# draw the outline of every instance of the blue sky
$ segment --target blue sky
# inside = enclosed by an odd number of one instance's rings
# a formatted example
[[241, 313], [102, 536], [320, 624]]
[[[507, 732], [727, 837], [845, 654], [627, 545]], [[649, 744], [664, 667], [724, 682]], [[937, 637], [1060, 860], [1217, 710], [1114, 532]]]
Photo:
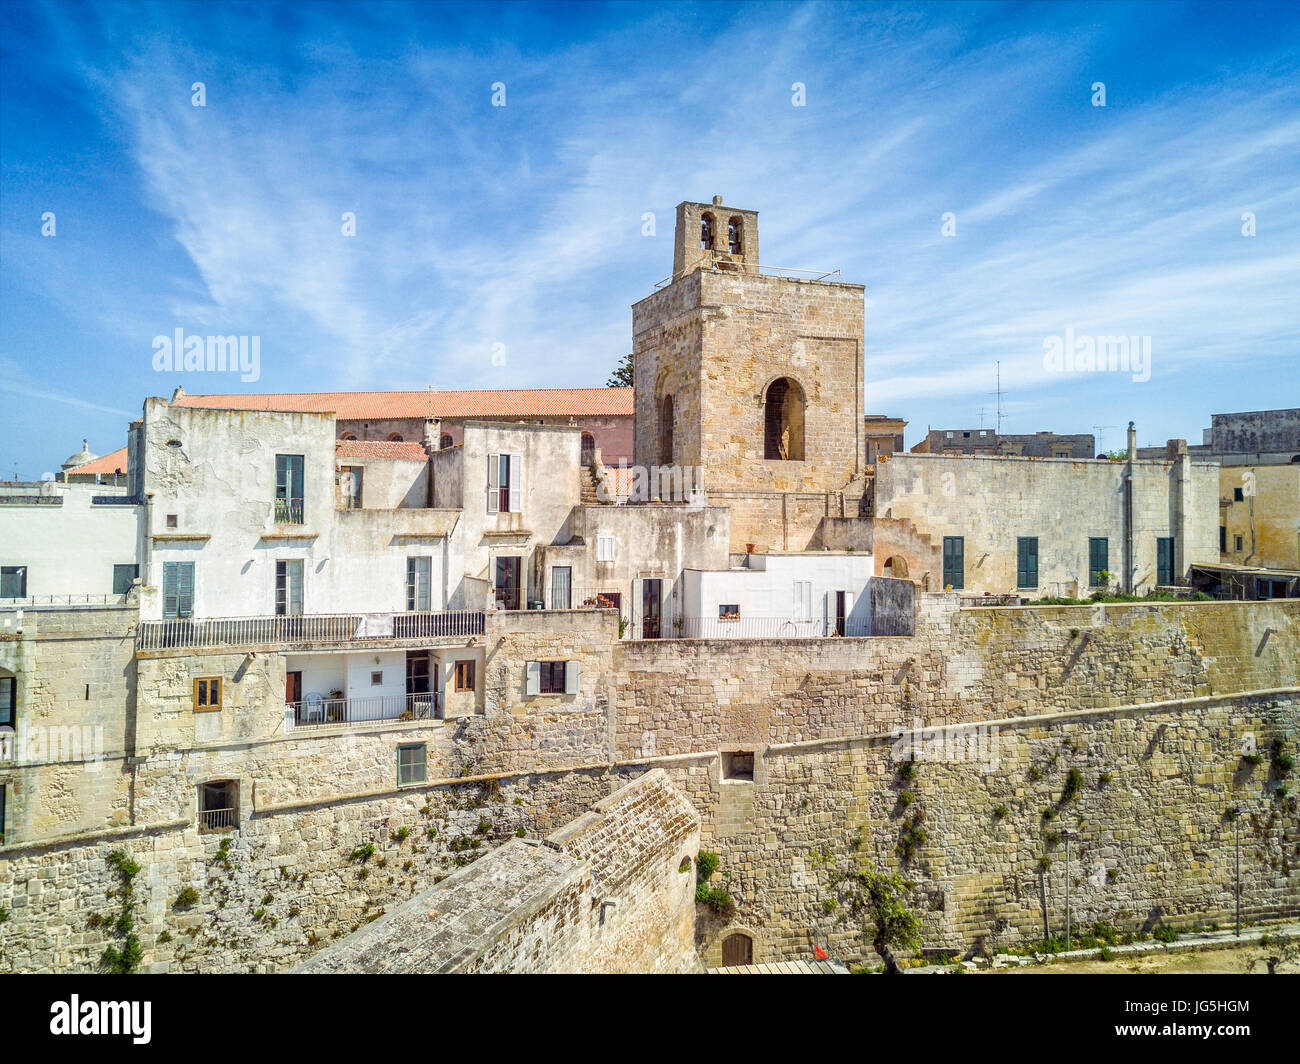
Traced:
[[[1199, 434], [1213, 412], [1300, 405], [1300, 6], [1293, 4], [560, 4], [39, 4], [10, 0], [0, 8], [0, 476], [39, 477], [88, 439], [98, 454], [119, 447], [145, 396], [188, 392], [600, 385], [630, 344], [630, 306], [670, 272], [674, 205], [722, 194], [728, 204], [758, 210], [765, 265], [839, 270], [867, 287], [866, 409], [909, 418], [908, 446], [933, 427], [992, 427], [1000, 360], [1005, 432], [1104, 430], [1102, 443], [1117, 448], [1131, 418], [1143, 443]], [[152, 339], [180, 327], [188, 333], [260, 336], [261, 380], [154, 372]], [[1044, 367], [1044, 340], [1069, 328], [1080, 334], [1150, 336], [1151, 379], [1121, 373], [1055, 374]], [[492, 83], [506, 83], [506, 107], [492, 107]], [[356, 236], [342, 236], [342, 212], [356, 212]], [[192, 83], [206, 85], [206, 107], [192, 106]], [[806, 85], [806, 107], [792, 106], [793, 83]], [[55, 213], [56, 235], [41, 236], [44, 212]], [[643, 213], [655, 213], [656, 236], [642, 236]], [[1255, 214], [1256, 236], [1243, 236], [1243, 213]], [[942, 235], [944, 212], [955, 214], [956, 235]], [[1093, 83], [1101, 81], [1107, 106], [1093, 106]]]

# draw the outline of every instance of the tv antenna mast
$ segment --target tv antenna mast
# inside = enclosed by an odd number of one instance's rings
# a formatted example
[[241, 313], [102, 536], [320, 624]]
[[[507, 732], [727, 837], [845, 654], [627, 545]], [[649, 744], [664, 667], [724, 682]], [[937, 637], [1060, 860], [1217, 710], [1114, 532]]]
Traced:
[[1120, 426], [1110, 425], [1093, 425], [1092, 427], [1096, 435], [1096, 445], [1098, 453], [1104, 454], [1107, 453], [1104, 444], [1104, 431], [1110, 429], [1118, 428]]
[[[999, 437], [1002, 432], [1002, 423], [1004, 416], [1002, 408], [1002, 392], [1000, 384], [1000, 360], [996, 364], [996, 389], [994, 394], [997, 400], [996, 409], [996, 432]], [[982, 427], [984, 418], [984, 409], [981, 408], [980, 416]]]

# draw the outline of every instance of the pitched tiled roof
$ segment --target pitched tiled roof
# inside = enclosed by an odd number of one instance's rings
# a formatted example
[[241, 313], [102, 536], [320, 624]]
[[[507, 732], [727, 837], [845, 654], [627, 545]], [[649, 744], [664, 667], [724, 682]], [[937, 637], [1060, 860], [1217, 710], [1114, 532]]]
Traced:
[[184, 395], [176, 401], [183, 406], [225, 409], [311, 412], [333, 412], [338, 420], [441, 417], [450, 418], [501, 418], [578, 416], [631, 416], [633, 412], [633, 388], [581, 388], [577, 389], [508, 389], [465, 391], [399, 391]]
[[80, 476], [85, 475], [104, 474], [111, 475], [120, 470], [123, 474], [127, 472], [127, 447], [118, 450], [68, 471], [69, 474]]
[[424, 462], [428, 456], [422, 444], [413, 442], [339, 440], [336, 444], [336, 456], [341, 459], [395, 459]]

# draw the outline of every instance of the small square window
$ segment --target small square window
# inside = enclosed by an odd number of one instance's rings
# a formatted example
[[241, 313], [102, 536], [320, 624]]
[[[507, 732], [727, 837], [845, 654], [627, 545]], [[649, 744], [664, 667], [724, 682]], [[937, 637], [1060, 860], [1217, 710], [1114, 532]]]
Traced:
[[427, 744], [412, 744], [398, 747], [398, 781], [399, 785], [422, 783], [427, 781]]
[[382, 686], [383, 682], [383, 671], [372, 671], [370, 675], [370, 681], [372, 686]]
[[1244, 492], [1242, 487], [1234, 487], [1233, 492], [1233, 500], [1238, 502], [1240, 501], [1244, 501]]
[[174, 514], [168, 514], [166, 517], [166, 527], [169, 529], [174, 529], [178, 528], [178, 515]]
[[194, 707], [196, 712], [202, 712], [218, 710], [222, 709], [222, 680], [217, 677], [196, 678], [195, 682]]
[[1238, 534], [1234, 536], [1234, 552], [1241, 552], [1244, 548], [1243, 536]]
[[475, 660], [460, 660], [455, 662], [454, 688], [456, 692], [473, 692], [475, 688]]
[[751, 751], [730, 751], [724, 753], [722, 758], [723, 778], [727, 780], [753, 781], [755, 754]]
[[719, 620], [730, 621], [740, 619], [740, 608], [739, 604], [719, 604], [718, 611]]

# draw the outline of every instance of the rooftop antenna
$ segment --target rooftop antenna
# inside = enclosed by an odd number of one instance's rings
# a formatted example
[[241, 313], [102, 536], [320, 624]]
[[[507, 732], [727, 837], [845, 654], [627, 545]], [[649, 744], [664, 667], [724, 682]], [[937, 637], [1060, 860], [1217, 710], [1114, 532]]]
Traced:
[[[995, 393], [997, 401], [996, 410], [996, 433], [999, 437], [1002, 432], [1002, 423], [1004, 415], [1002, 409], [1002, 393], [1000, 383], [1000, 360], [996, 364], [996, 389]], [[983, 425], [984, 413], [984, 409], [981, 407], [981, 425]]]
[[1097, 435], [1096, 444], [1098, 453], [1107, 453], [1104, 443], [1104, 431], [1110, 429], [1118, 428], [1118, 426], [1110, 425], [1093, 425], [1092, 427]]

